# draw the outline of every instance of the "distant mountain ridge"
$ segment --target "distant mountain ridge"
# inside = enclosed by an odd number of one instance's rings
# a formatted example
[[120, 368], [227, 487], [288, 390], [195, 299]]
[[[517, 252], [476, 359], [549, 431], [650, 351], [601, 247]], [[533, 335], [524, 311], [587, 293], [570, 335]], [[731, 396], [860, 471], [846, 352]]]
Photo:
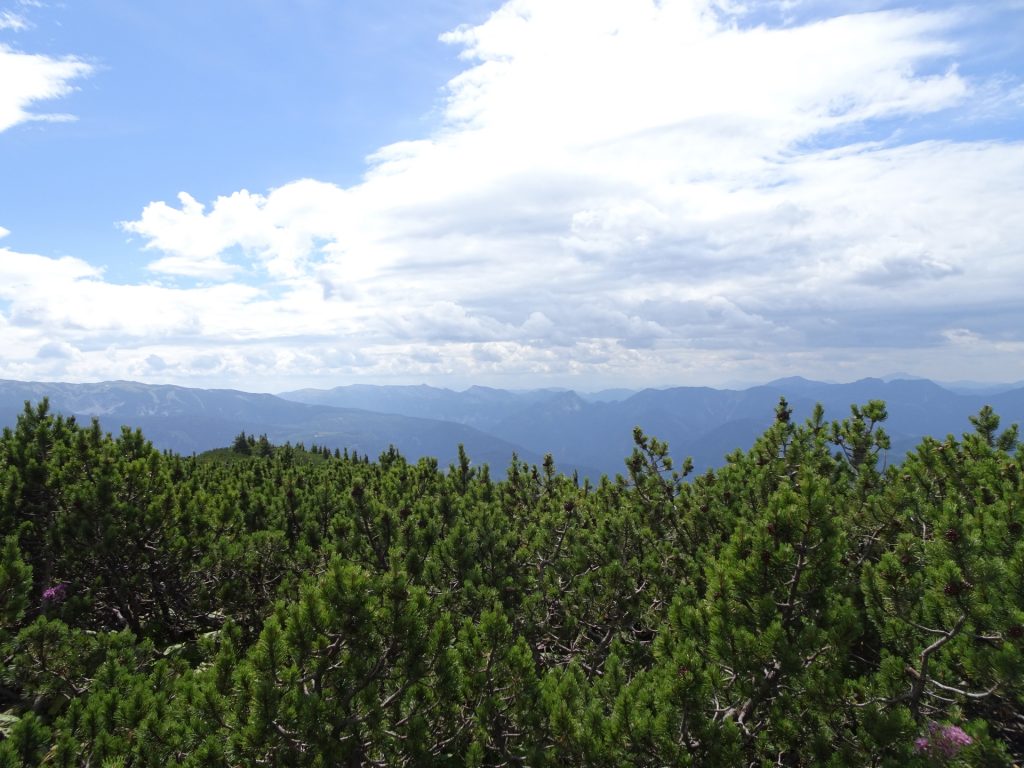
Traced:
[[505, 466], [515, 452], [524, 460], [537, 463], [544, 458], [525, 447], [511, 444], [467, 426], [451, 422], [354, 409], [303, 404], [268, 394], [256, 394], [233, 390], [189, 388], [171, 385], [150, 385], [124, 381], [83, 384], [0, 381], [0, 425], [12, 427], [26, 400], [35, 403], [47, 396], [54, 411], [83, 420], [98, 418], [106, 431], [118, 432], [122, 425], [139, 428], [156, 447], [186, 454], [227, 446], [239, 432], [266, 434], [271, 441], [311, 444], [353, 450], [376, 457], [394, 443], [410, 461], [429, 455], [446, 464], [455, 460], [460, 442], [476, 462]]
[[772, 422], [779, 396], [786, 396], [797, 418], [807, 418], [818, 401], [825, 407], [827, 418], [844, 418], [852, 405], [879, 398], [887, 402], [890, 418], [885, 427], [893, 439], [892, 459], [898, 460], [925, 435], [959, 434], [970, 429], [968, 418], [986, 404], [993, 405], [1005, 425], [1024, 421], [1024, 388], [999, 389], [983, 394], [954, 392], [927, 379], [866, 379], [844, 384], [818, 382], [799, 377], [791, 377], [744, 389], [715, 389], [707, 387], [681, 387], [642, 390], [627, 396], [622, 390], [614, 390], [614, 398], [595, 397], [570, 391], [541, 390], [523, 393], [477, 387], [461, 392], [431, 387], [343, 386], [328, 390], [305, 390], [282, 393], [281, 397], [298, 401], [378, 410], [393, 409], [396, 413], [454, 419], [540, 453], [552, 453], [557, 463], [570, 462], [597, 467], [610, 475], [623, 470], [623, 460], [631, 452], [634, 425], [668, 442], [675, 457], [693, 456], [697, 469], [720, 465], [725, 455], [737, 448], [746, 449]]
[[472, 460], [502, 471], [514, 453], [529, 463], [539, 463], [550, 452], [560, 470], [594, 477], [622, 472], [631, 449], [634, 426], [667, 442], [677, 460], [692, 455], [697, 471], [724, 463], [724, 456], [738, 448], [745, 450], [772, 423], [778, 398], [785, 395], [798, 419], [806, 418], [820, 401], [829, 419], [846, 417], [852, 404], [879, 398], [887, 402], [890, 418], [885, 427], [894, 441], [889, 461], [897, 461], [926, 435], [960, 434], [971, 429], [968, 418], [989, 403], [1001, 417], [1003, 425], [1024, 422], [1024, 388], [977, 393], [956, 392], [925, 379], [866, 379], [838, 385], [791, 377], [744, 389], [681, 387], [635, 391], [613, 390], [591, 394], [549, 389], [513, 391], [478, 386], [459, 391], [427, 386], [347, 385], [328, 390], [306, 389], [274, 395], [118, 381], [87, 384], [0, 381], [0, 424], [13, 425], [25, 402], [48, 397], [54, 410], [83, 419], [97, 416], [107, 431], [117, 431], [122, 424], [140, 428], [157, 447], [187, 454], [228, 445], [237, 433], [266, 434], [273, 441], [325, 445], [376, 456], [393, 444], [411, 460], [434, 455], [443, 465], [454, 461], [458, 445], [463, 443]]

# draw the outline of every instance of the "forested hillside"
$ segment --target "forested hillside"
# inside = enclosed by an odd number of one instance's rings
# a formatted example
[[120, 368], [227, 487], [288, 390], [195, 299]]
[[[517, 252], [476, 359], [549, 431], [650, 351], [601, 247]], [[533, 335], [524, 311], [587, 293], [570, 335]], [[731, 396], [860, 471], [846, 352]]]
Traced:
[[876, 400], [830, 422], [820, 408], [801, 423], [782, 400], [772, 426], [746, 451], [732, 453], [723, 468], [694, 475], [661, 442], [638, 431], [620, 476], [592, 483], [559, 473], [554, 461], [489, 470], [464, 454], [450, 467], [425, 458], [411, 464], [394, 450], [375, 457], [241, 440], [218, 457], [187, 457], [156, 451], [138, 431], [114, 436], [50, 413], [46, 401], [27, 409], [0, 441], [0, 766], [609, 766], [801, 766], [1010, 765], [1024, 756], [1024, 453], [990, 408], [972, 418], [962, 438], [925, 439], [898, 468], [884, 461], [886, 407]]

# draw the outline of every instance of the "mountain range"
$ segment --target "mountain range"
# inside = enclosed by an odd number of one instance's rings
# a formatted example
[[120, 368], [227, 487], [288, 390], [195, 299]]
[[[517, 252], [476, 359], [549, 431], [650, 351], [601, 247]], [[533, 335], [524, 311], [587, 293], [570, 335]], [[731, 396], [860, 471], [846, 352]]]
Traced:
[[0, 381], [0, 425], [12, 426], [26, 403], [48, 398], [53, 410], [83, 420], [98, 418], [105, 430], [117, 432], [122, 425], [138, 428], [159, 448], [187, 454], [229, 445], [238, 433], [265, 434], [271, 441], [344, 448], [375, 457], [393, 444], [411, 461], [430, 455], [445, 465], [454, 461], [461, 443], [473, 461], [503, 470], [514, 454], [531, 464], [539, 463], [551, 452], [559, 469], [591, 477], [622, 472], [631, 448], [634, 425], [670, 444], [671, 453], [679, 459], [691, 455], [698, 471], [723, 464], [724, 456], [737, 448], [746, 449], [772, 423], [778, 398], [785, 395], [798, 419], [806, 418], [819, 401], [830, 419], [846, 417], [850, 405], [874, 399], [886, 400], [890, 417], [885, 426], [893, 441], [888, 461], [897, 461], [925, 435], [959, 434], [971, 428], [967, 418], [989, 403], [1007, 424], [1024, 421], [1024, 387], [979, 392], [955, 391], [925, 379], [865, 379], [845, 384], [823, 383], [795, 377], [743, 389], [680, 387], [637, 391], [611, 390], [594, 393], [544, 389], [517, 391], [480, 387], [459, 391], [426, 386], [349, 385], [327, 390], [305, 389], [276, 395], [118, 381], [87, 384]]

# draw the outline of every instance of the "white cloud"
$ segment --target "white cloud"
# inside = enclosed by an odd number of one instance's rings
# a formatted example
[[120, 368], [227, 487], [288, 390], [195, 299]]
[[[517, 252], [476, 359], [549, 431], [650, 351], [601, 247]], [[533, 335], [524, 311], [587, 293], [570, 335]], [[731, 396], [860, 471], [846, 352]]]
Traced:
[[[204, 205], [183, 191], [176, 205], [154, 201], [123, 227], [157, 255], [149, 266], [156, 277], [198, 279], [199, 285], [115, 285], [84, 263], [0, 251], [0, 278], [12, 271], [11, 288], [0, 291], [17, 350], [34, 355], [40, 340], [22, 337], [26, 319], [82, 352], [66, 359], [68, 375], [119, 370], [118, 377], [213, 377], [240, 382], [290, 376], [327, 381], [343, 376], [474, 381], [503, 379], [646, 383], [769, 377], [797, 370], [808, 375], [883, 373], [938, 354], [954, 370], [963, 345], [947, 333], [951, 316], [1020, 306], [1024, 144], [1011, 142], [958, 142], [945, 134], [906, 145], [879, 130], [881, 123], [901, 128], [929, 115], [968, 112], [984, 101], [1009, 105], [1017, 82], [976, 84], [958, 72], [958, 15], [904, 10], [845, 15], [802, 25], [745, 27], [743, 4], [692, 0], [512, 0], [480, 26], [457, 29], [442, 38], [462, 50], [467, 68], [448, 85], [443, 128], [429, 137], [383, 147], [371, 157], [364, 180], [348, 188], [304, 178], [263, 193], [236, 191]], [[1006, 378], [1024, 377], [1019, 357], [1001, 362]]]
[[180, 209], [159, 201], [148, 205], [138, 221], [122, 223], [124, 230], [147, 237], [146, 248], [169, 254], [150, 264], [148, 268], [159, 273], [224, 280], [238, 271], [240, 266], [224, 262], [223, 255], [228, 249], [238, 246], [274, 279], [289, 279], [303, 274], [308, 257], [318, 242], [329, 242], [337, 249], [346, 229], [346, 192], [335, 186], [311, 180], [302, 180], [283, 186], [268, 197], [243, 190], [217, 199], [207, 214], [203, 205], [185, 192], [179, 194]]
[[9, 30], [20, 31], [27, 29], [29, 25], [26, 19], [21, 15], [9, 10], [0, 11], [0, 30], [9, 29]]
[[66, 96], [73, 90], [72, 81], [90, 75], [94, 69], [91, 65], [75, 57], [56, 58], [43, 55], [22, 53], [0, 43], [0, 133], [20, 123], [31, 120], [62, 121], [75, 119], [67, 114], [34, 112], [29, 109], [34, 103]]
[[81, 357], [81, 351], [66, 342], [56, 341], [58, 342], [48, 342], [42, 345], [37, 352], [37, 358], [44, 360], [50, 359], [59, 360], [71, 360]]

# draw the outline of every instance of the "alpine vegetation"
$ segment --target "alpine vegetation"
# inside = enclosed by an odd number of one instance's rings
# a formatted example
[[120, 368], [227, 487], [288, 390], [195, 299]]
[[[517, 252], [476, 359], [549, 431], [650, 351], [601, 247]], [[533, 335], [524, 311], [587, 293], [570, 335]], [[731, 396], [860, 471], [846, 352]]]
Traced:
[[427, 457], [411, 464], [394, 449], [376, 457], [239, 436], [232, 447], [197, 457], [158, 452], [135, 430], [112, 436], [31, 404], [0, 440], [0, 766], [608, 766], [1008, 766], [1024, 757], [1024, 466], [1015, 426], [1002, 431], [992, 409], [981, 409], [964, 436], [924, 440], [898, 467], [887, 460], [886, 406], [874, 400], [831, 422], [820, 407], [801, 424], [782, 399], [773, 424], [747, 451], [735, 451], [724, 466], [692, 477], [690, 462], [673, 462], [666, 444], [638, 430], [622, 473], [593, 483], [559, 473], [551, 456], [537, 466], [514, 459], [499, 480], [463, 452], [448, 468]]

